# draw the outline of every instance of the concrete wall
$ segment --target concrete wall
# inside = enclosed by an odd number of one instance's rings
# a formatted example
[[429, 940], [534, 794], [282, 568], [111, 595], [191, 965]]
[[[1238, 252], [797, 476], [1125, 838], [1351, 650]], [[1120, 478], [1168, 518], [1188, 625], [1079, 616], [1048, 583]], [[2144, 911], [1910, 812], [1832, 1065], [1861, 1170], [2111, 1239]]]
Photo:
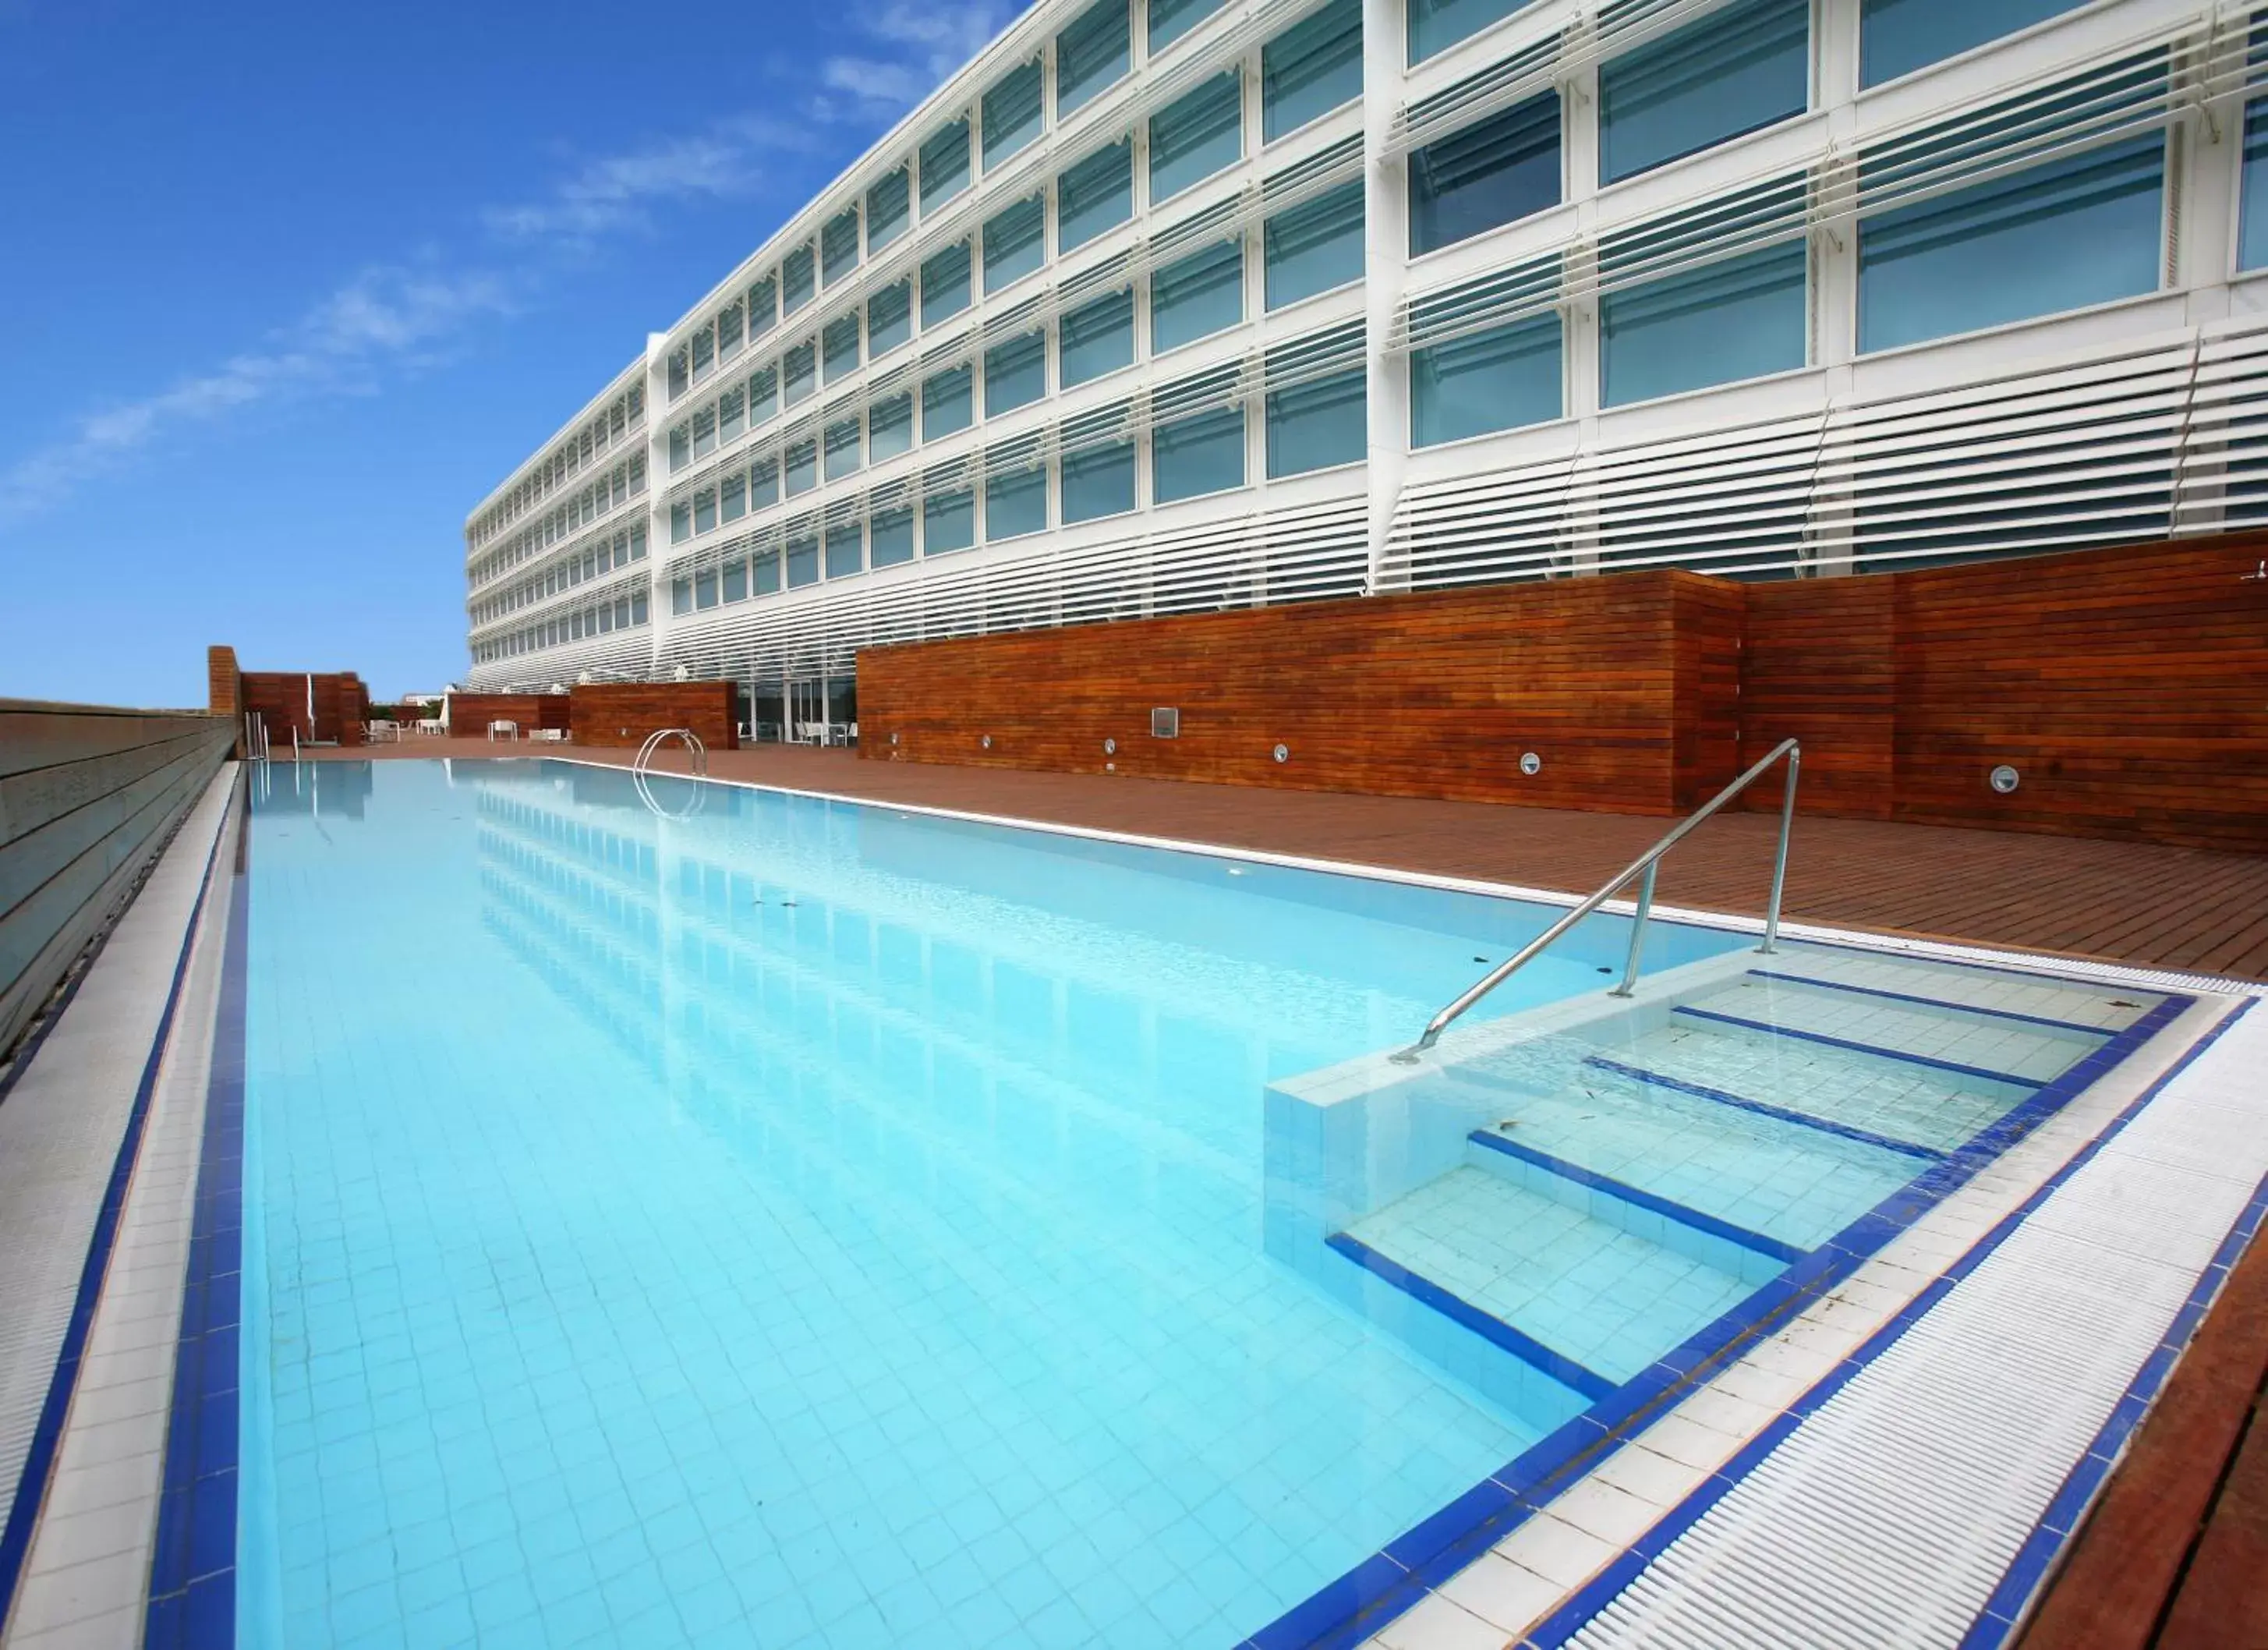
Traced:
[[144, 711], [0, 700], [0, 1052], [10, 1047], [92, 934], [121, 903], [136, 876], [233, 748], [238, 728], [233, 718], [187, 711]]

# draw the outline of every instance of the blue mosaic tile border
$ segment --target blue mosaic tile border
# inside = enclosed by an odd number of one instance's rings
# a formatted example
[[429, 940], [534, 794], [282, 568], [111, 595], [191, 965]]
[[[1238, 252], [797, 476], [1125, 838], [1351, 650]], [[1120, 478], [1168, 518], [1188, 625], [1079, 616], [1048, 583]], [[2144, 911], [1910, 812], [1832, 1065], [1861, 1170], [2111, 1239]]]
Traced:
[[[2157, 1005], [1920, 1175], [1646, 1369], [1539, 1441], [1500, 1470], [1248, 1638], [1237, 1650], [1351, 1650], [1539, 1512], [1610, 1453], [1837, 1285], [1985, 1167], [2139, 1050], [2197, 1001], [2191, 996], [2167, 993]], [[2204, 1050], [2247, 1005], [2241, 1005], [2188, 1050], [2061, 1174], [2066, 1176]], [[1852, 1356], [1878, 1356], [1958, 1278], [1950, 1270]], [[1594, 1603], [1586, 1621], [1660, 1548], [1655, 1545]], [[2052, 1179], [2002, 1224], [2012, 1230], [2058, 1182]], [[1724, 1471], [1746, 1471], [1770, 1451], [1750, 1445]], [[1776, 1442], [1802, 1417], [1792, 1410], [1756, 1440]], [[1971, 1268], [1997, 1240], [1989, 1235], [1960, 1265]], [[1592, 1586], [1617, 1573], [1617, 1560]]]
[[241, 829], [223, 967], [153, 1558], [144, 1627], [144, 1650], [231, 1650], [235, 1641], [235, 1576], [239, 1468], [240, 1292], [246, 1020], [249, 899], [247, 810]]
[[1471, 1143], [1516, 1160], [1705, 1234], [1787, 1264], [1801, 1259], [1807, 1251], [1776, 1238], [1756, 1232], [1524, 1145], [1489, 1130], [1475, 1130], [1467, 1136]]
[[212, 884], [222, 832], [217, 834], [206, 861], [167, 991], [100, 1204], [74, 1303], [4, 1530], [0, 1530], [0, 1623], [7, 1619], [56, 1456], [96, 1307], [107, 1274], [127, 1192], [144, 1136], [155, 1084], [185, 983], [195, 934]]

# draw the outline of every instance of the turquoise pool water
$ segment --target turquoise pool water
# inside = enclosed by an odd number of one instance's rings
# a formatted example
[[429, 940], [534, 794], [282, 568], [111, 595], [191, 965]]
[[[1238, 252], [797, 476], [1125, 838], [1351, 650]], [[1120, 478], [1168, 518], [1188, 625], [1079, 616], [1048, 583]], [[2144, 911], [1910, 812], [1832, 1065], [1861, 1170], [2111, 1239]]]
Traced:
[[[1234, 1646], [1520, 1453], [1537, 1428], [1268, 1252], [1263, 1238], [1263, 1090], [1271, 1080], [1392, 1043], [1556, 913], [1513, 902], [711, 786], [691, 819], [658, 818], [621, 772], [533, 762], [342, 764], [269, 771], [254, 791], [247, 1028], [247, 1359], [239, 1641], [250, 1645]], [[1595, 987], [1620, 954], [1611, 921], [1522, 975], [1491, 1014]], [[1659, 924], [1650, 968], [1729, 949], [1733, 937]], [[656, 782], [666, 811], [695, 806], [691, 782]]]

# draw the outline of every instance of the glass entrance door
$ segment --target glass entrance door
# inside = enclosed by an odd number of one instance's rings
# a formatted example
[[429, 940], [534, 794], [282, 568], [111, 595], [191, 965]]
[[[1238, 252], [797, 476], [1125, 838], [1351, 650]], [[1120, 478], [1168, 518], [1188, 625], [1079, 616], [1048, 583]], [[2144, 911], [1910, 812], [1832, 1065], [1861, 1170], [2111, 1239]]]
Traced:
[[825, 683], [820, 679], [788, 682], [786, 737], [790, 742], [814, 744], [824, 743], [827, 715]]

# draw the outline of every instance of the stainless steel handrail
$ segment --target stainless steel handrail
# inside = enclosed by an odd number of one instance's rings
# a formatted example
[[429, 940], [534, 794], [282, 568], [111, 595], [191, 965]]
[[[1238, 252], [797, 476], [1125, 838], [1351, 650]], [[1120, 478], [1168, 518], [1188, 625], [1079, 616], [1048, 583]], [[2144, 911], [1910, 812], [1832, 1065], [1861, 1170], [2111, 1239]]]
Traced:
[[1621, 873], [1431, 1019], [1417, 1043], [1390, 1057], [1398, 1064], [1412, 1064], [1436, 1043], [1440, 1033], [1474, 1005], [1627, 886], [1633, 878], [1643, 877], [1634, 916], [1624, 976], [1610, 995], [1630, 997], [1639, 969], [1645, 928], [1651, 913], [1658, 863], [1678, 843], [1785, 757], [1788, 769], [1761, 953], [1776, 951], [1788, 849], [1800, 767], [1800, 741], [1792, 738], [1783, 741], [1733, 781], [1714, 798], [1668, 832]]
[[643, 773], [663, 741], [674, 737], [685, 741], [691, 757], [693, 769], [698, 776], [706, 777], [707, 755], [705, 745], [689, 727], [659, 729], [645, 739], [633, 763], [633, 772]]

